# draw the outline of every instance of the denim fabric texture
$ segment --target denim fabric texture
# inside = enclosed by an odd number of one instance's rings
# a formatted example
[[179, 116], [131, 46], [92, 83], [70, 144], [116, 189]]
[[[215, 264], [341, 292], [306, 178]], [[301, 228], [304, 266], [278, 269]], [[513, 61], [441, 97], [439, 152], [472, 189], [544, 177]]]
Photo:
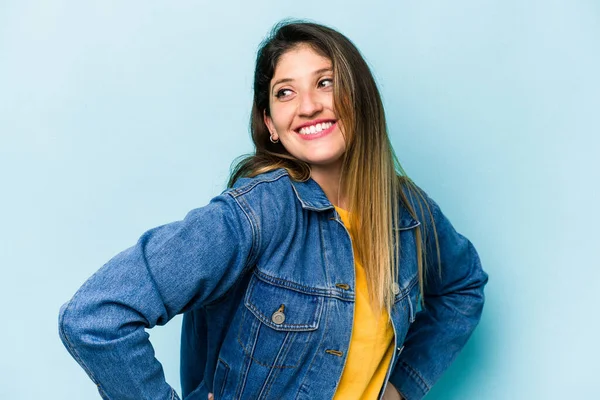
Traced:
[[[181, 381], [184, 400], [206, 400], [210, 391], [219, 399], [332, 399], [341, 376], [352, 331], [354, 300], [354, 260], [350, 236], [334, 207], [314, 180], [294, 182], [285, 170], [280, 169], [251, 178], [243, 178], [205, 206], [190, 211], [183, 220], [157, 227], [144, 233], [135, 245], [112, 258], [80, 287], [71, 300], [60, 308], [59, 331], [63, 344], [93, 380], [103, 399], [180, 399], [177, 393], [166, 383], [161, 363], [157, 360], [145, 329], [165, 324], [176, 315], [184, 312], [181, 351]], [[425, 307], [419, 308], [415, 227], [432, 222], [422, 214], [415, 220], [403, 206], [396, 229], [400, 231], [400, 262], [395, 302], [390, 314], [395, 334], [395, 349], [388, 373], [388, 380], [409, 400], [421, 399], [457, 356], [480, 320], [484, 299], [483, 290], [488, 278], [482, 269], [477, 252], [469, 240], [457, 232], [434, 201], [426, 197], [434, 217], [440, 247], [442, 272], [439, 276], [433, 242], [426, 243], [430, 255], [425, 290]]]

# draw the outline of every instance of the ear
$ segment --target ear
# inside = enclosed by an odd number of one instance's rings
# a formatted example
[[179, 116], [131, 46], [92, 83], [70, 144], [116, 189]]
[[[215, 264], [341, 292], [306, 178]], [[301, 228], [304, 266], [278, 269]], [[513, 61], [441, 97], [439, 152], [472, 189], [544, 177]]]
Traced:
[[277, 134], [272, 120], [271, 117], [266, 114], [266, 110], [264, 110], [263, 113], [263, 120], [274, 140], [278, 140], [278, 136]]

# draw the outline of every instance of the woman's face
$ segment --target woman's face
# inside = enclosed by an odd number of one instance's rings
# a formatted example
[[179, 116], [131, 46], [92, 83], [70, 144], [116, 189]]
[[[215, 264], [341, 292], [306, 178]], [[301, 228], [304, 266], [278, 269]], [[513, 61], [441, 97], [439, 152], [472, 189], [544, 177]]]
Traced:
[[292, 156], [313, 166], [324, 168], [338, 166], [345, 149], [345, 140], [340, 129], [342, 122], [337, 120], [333, 105], [333, 73], [331, 60], [316, 53], [309, 45], [301, 45], [286, 52], [280, 57], [271, 81], [269, 94], [270, 116], [264, 115], [264, 120], [274, 140], [279, 139], [281, 143]]

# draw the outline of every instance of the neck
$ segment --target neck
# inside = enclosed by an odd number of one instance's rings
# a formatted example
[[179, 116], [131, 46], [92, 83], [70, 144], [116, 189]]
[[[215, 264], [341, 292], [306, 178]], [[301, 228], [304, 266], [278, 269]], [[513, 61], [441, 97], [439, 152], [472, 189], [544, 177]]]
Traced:
[[339, 163], [335, 166], [325, 166], [311, 165], [311, 178], [318, 183], [328, 199], [334, 205], [343, 209], [347, 209], [347, 199], [342, 195], [340, 185], [341, 176], [342, 176], [341, 164]]

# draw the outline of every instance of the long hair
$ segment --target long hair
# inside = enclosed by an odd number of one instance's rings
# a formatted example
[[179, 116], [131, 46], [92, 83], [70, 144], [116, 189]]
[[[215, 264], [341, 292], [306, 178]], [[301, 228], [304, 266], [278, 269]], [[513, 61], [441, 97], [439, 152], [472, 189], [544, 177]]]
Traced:
[[[348, 201], [347, 206], [350, 217], [350, 232], [358, 258], [365, 270], [371, 304], [376, 310], [391, 309], [394, 301], [393, 284], [398, 273], [400, 248], [399, 231], [392, 228], [398, 223], [399, 205], [400, 200], [416, 219], [415, 211], [401, 187], [408, 188], [411, 198], [423, 200], [418, 203], [423, 216], [423, 204], [427, 205], [421, 192], [406, 175], [395, 155], [388, 136], [383, 104], [375, 81], [367, 64], [354, 44], [342, 34], [331, 28], [311, 22], [284, 20], [276, 25], [270, 34], [261, 44], [257, 54], [254, 78], [254, 95], [250, 124], [250, 129], [255, 148], [255, 153], [244, 157], [233, 167], [228, 184], [230, 188], [239, 177], [250, 177], [279, 168], [285, 168], [292, 179], [299, 181], [309, 180], [311, 170], [308, 164], [292, 156], [281, 143], [271, 143], [268, 129], [263, 121], [263, 112], [270, 116], [269, 99], [270, 83], [281, 55], [301, 45], [308, 45], [319, 54], [330, 59], [333, 67], [333, 83], [334, 108], [337, 118], [342, 121], [346, 147], [343, 157], [340, 192]], [[421, 295], [424, 287], [425, 224], [421, 224], [416, 231], [419, 282]]]

